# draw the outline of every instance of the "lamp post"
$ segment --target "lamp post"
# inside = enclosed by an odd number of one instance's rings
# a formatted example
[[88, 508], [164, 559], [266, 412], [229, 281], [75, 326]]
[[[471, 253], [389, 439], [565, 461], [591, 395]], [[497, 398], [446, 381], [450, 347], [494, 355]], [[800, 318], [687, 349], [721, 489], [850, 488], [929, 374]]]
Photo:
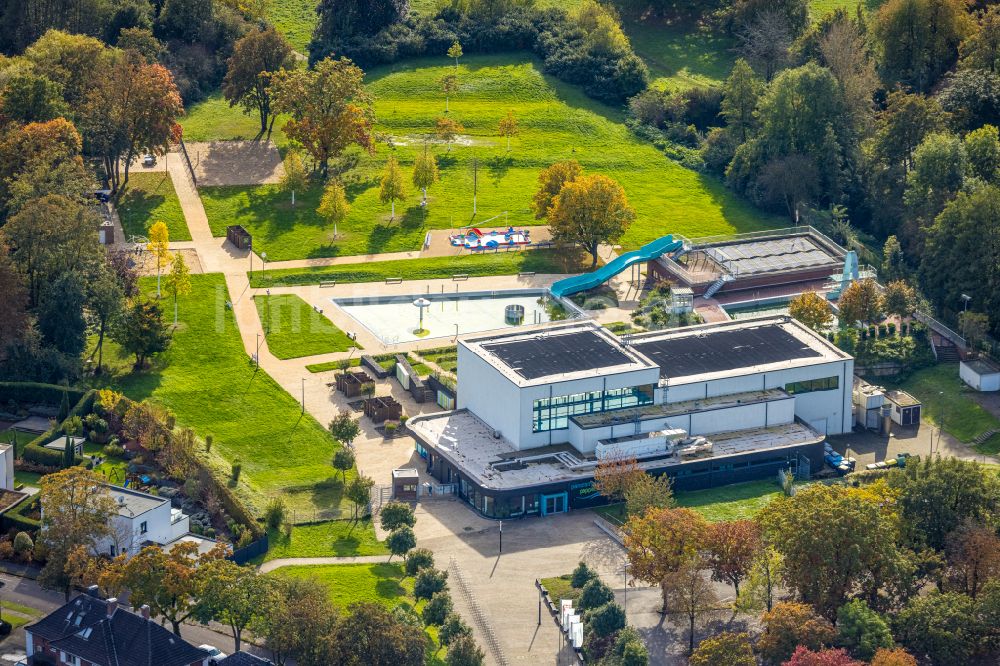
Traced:
[[259, 354], [261, 334], [257, 333], [256, 335], [257, 339], [255, 362], [256, 368], [259, 369]]
[[971, 296], [963, 293], [960, 297], [963, 301], [963, 311], [967, 311], [968, 306], [969, 302], [972, 298]]
[[502, 554], [502, 521], [503, 520], [499, 521], [499, 553], [497, 554]]

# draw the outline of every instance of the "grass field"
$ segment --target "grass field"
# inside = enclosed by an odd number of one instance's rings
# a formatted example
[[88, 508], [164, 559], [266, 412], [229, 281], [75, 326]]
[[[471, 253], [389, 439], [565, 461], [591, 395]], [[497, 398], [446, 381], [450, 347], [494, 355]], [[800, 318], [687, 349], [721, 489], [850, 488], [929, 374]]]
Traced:
[[550, 599], [558, 606], [561, 600], [565, 599], [576, 600], [579, 596], [582, 590], [581, 589], [573, 588], [571, 582], [572, 578], [572, 574], [564, 574], [560, 576], [540, 579], [540, 583], [548, 590]]
[[699, 86], [718, 86], [726, 79], [736, 58], [733, 41], [717, 29], [695, 24], [684, 24], [672, 25], [653, 22], [626, 22], [624, 26], [636, 53], [645, 61], [650, 72], [650, 85], [655, 88], [676, 90]]
[[[773, 500], [783, 494], [781, 490], [773, 480], [760, 480], [695, 491], [683, 491], [675, 493], [676, 506], [689, 508], [697, 512], [710, 522], [730, 521], [751, 518]], [[618, 523], [626, 519], [624, 503], [595, 508], [596, 512]]]
[[[1000, 421], [975, 401], [973, 390], [962, 382], [954, 365], [938, 365], [916, 372], [897, 386], [920, 400], [923, 405], [923, 417], [939, 426], [961, 442], [969, 443], [979, 435], [991, 429], [1000, 429]], [[993, 454], [1000, 452], [1000, 435], [995, 435], [976, 448], [980, 453]]]
[[[260, 127], [259, 119], [256, 114], [246, 115], [239, 106], [231, 108], [220, 92], [215, 92], [207, 98], [188, 107], [180, 120], [184, 139], [188, 142], [203, 142], [217, 140], [250, 140], [257, 137]], [[280, 148], [286, 147], [288, 140], [282, 130], [285, 121], [280, 116], [274, 125], [271, 140]]]
[[355, 283], [381, 281], [391, 277], [401, 277], [408, 280], [446, 279], [456, 274], [467, 274], [471, 277], [499, 275], [511, 275], [521, 272], [533, 272], [541, 274], [554, 274], [575, 273], [586, 269], [579, 262], [568, 260], [556, 252], [548, 250], [531, 250], [477, 255], [466, 254], [453, 257], [437, 257], [370, 262], [301, 268], [255, 271], [250, 284], [255, 288], [314, 284], [332, 279], [340, 283]]
[[[809, 0], [809, 8], [811, 17], [816, 20], [822, 17], [826, 14], [838, 8], [844, 8], [849, 14], [853, 16], [859, 4], [859, 0]], [[870, 13], [878, 10], [886, 0], [860, 0], [860, 4], [865, 11]]]
[[[229, 463], [240, 458], [243, 468], [239, 491], [261, 511], [271, 496], [282, 495], [291, 509], [307, 512], [326, 512], [331, 517], [346, 517], [351, 508], [342, 503], [340, 479], [329, 463], [336, 444], [322, 426], [309, 414], [302, 415], [298, 402], [263, 371], [255, 371], [245, 351], [231, 310], [224, 307], [229, 296], [222, 274], [191, 275], [192, 293], [180, 299], [180, 327], [174, 332], [171, 347], [156, 360], [151, 370], [117, 378], [114, 383], [133, 399], [151, 399], [164, 405], [176, 415], [178, 424], [191, 427], [201, 436], [212, 434], [215, 442], [212, 451]], [[144, 277], [143, 288], [148, 293], [155, 283]]]
[[183, 241], [192, 240], [176, 193], [172, 181], [167, 173], [131, 173], [128, 185], [117, 207], [121, 223], [127, 238], [133, 235], [148, 236], [148, 228], [156, 222], [161, 221], [168, 226], [170, 241]]
[[296, 51], [304, 55], [308, 55], [308, 45], [318, 20], [316, 12], [318, 0], [281, 0], [268, 3], [267, 18], [288, 40]]
[[[409, 61], [369, 71], [370, 91], [376, 96], [377, 130], [392, 143], [379, 143], [375, 156], [359, 155], [357, 166], [345, 176], [351, 210], [337, 241], [315, 213], [319, 191], [298, 192], [296, 208], [274, 186], [201, 188], [201, 193], [214, 235], [223, 235], [226, 224], [240, 223], [255, 236], [255, 245], [275, 260], [418, 249], [428, 228], [445, 229], [471, 224], [500, 225], [487, 219], [507, 212], [507, 223], [517, 226], [536, 222], [529, 208], [539, 171], [557, 160], [578, 159], [589, 172], [605, 173], [621, 182], [638, 217], [621, 242], [627, 250], [671, 232], [692, 237], [753, 230], [780, 223], [776, 218], [763, 214], [727, 190], [720, 181], [676, 165], [650, 144], [637, 139], [623, 124], [623, 112], [598, 104], [576, 88], [541, 74], [539, 63], [524, 54], [463, 57], [459, 68], [460, 90], [452, 99], [450, 116], [464, 125], [466, 131], [450, 151], [431, 136], [436, 118], [446, 115], [437, 80], [452, 69], [444, 58]], [[427, 142], [440, 163], [441, 181], [429, 189], [429, 206], [420, 208], [420, 192], [411, 186], [405, 200], [396, 204], [397, 219], [390, 220], [390, 206], [379, 202], [379, 177], [390, 153], [400, 160], [408, 182], [415, 153]], [[498, 121], [508, 109], [513, 111], [521, 128], [509, 151], [496, 130]], [[478, 214], [472, 215], [472, 179], [478, 181]], [[186, 121], [190, 124], [198, 114], [196, 109]]]
[[293, 526], [290, 538], [279, 532], [270, 532], [269, 537], [269, 549], [261, 561], [295, 557], [370, 556], [388, 554], [386, 546], [375, 538], [374, 529], [369, 521], [354, 522], [347, 520]]
[[327, 318], [315, 310], [297, 295], [254, 296], [255, 304], [266, 335], [268, 348], [273, 355], [280, 359], [288, 359], [347, 350], [360, 345], [349, 338]]
[[338, 609], [345, 610], [349, 604], [362, 601], [378, 603], [391, 608], [406, 600], [413, 590], [413, 579], [405, 577], [402, 564], [396, 562], [383, 564], [312, 565], [306, 566], [283, 567], [275, 571], [275, 575], [295, 578], [312, 579], [328, 588], [331, 600]]

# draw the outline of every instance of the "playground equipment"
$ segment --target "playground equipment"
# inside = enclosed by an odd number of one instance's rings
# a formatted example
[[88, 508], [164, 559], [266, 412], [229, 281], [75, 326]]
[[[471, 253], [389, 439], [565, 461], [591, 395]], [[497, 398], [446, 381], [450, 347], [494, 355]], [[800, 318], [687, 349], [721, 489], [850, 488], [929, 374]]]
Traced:
[[452, 246], [461, 247], [475, 251], [480, 251], [488, 249], [497, 249], [501, 247], [512, 247], [530, 245], [530, 230], [516, 230], [511, 226], [506, 230], [495, 230], [488, 232], [484, 232], [477, 228], [472, 228], [464, 233], [454, 234], [448, 237]]
[[658, 258], [664, 254], [676, 252], [682, 249], [684, 245], [683, 240], [674, 240], [673, 235], [667, 235], [649, 243], [636, 250], [621, 255], [595, 271], [557, 281], [550, 288], [550, 292], [554, 297], [559, 298], [598, 287], [612, 278], [619, 273], [638, 263], [647, 262]]

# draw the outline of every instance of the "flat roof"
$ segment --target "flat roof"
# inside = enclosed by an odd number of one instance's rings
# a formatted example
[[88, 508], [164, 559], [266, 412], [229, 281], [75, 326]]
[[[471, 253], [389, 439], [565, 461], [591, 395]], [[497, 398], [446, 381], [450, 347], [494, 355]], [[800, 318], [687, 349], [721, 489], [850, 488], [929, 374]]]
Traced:
[[849, 359], [850, 357], [813, 331], [788, 316], [779, 315], [695, 326], [686, 328], [630, 336], [630, 346], [660, 366], [662, 377], [675, 380], [680, 378], [711, 379], [714, 375], [731, 374], [737, 370], [763, 371]]
[[[423, 441], [464, 473], [486, 489], [511, 490], [567, 481], [591, 479], [597, 460], [592, 456], [586, 456], [567, 444], [519, 451], [506, 439], [493, 437], [493, 429], [472, 413], [465, 409], [413, 417], [407, 424]], [[816, 443], [825, 437], [802, 422], [793, 422], [784, 425], [744, 430], [704, 436], [714, 444], [712, 453], [695, 460], [705, 460]], [[640, 460], [638, 465], [644, 469], [660, 469], [693, 461], [673, 455]], [[517, 460], [526, 463], [517, 466]]]
[[758, 240], [738, 241], [699, 248], [734, 276], [741, 276], [824, 267], [842, 263], [843, 259], [836, 256], [816, 242], [808, 234], [796, 235]]
[[466, 340], [459, 343], [488, 362], [520, 386], [598, 376], [614, 373], [656, 368], [650, 361], [626, 347], [619, 338], [594, 322], [578, 322], [527, 332], [511, 333]]
[[164, 498], [126, 488], [105, 484], [105, 487], [118, 506], [118, 514], [125, 517], [135, 517], [153, 509], [169, 501]]
[[907, 392], [900, 390], [891, 390], [885, 392], [885, 398], [888, 400], [901, 407], [907, 407], [920, 405], [922, 402]]
[[977, 374], [982, 375], [992, 374], [1000, 372], [1000, 366], [987, 359], [973, 359], [963, 361], [961, 362]]

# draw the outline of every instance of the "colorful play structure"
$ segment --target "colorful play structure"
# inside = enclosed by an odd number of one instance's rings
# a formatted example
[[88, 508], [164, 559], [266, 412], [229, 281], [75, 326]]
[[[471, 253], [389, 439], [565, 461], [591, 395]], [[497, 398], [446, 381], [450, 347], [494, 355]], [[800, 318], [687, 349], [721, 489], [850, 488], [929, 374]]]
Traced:
[[531, 244], [530, 230], [516, 230], [511, 226], [504, 230], [495, 230], [484, 232], [477, 228], [472, 228], [462, 233], [454, 234], [448, 237], [452, 246], [461, 247], [474, 251], [479, 251], [504, 247], [519, 247]]
[[559, 298], [598, 287], [616, 275], [636, 264], [650, 261], [658, 258], [664, 254], [674, 253], [683, 250], [684, 246], [683, 240], [675, 240], [673, 235], [667, 235], [649, 243], [636, 250], [622, 254], [610, 262], [592, 272], [563, 279], [556, 282], [550, 287], [550, 292], [554, 297]]

